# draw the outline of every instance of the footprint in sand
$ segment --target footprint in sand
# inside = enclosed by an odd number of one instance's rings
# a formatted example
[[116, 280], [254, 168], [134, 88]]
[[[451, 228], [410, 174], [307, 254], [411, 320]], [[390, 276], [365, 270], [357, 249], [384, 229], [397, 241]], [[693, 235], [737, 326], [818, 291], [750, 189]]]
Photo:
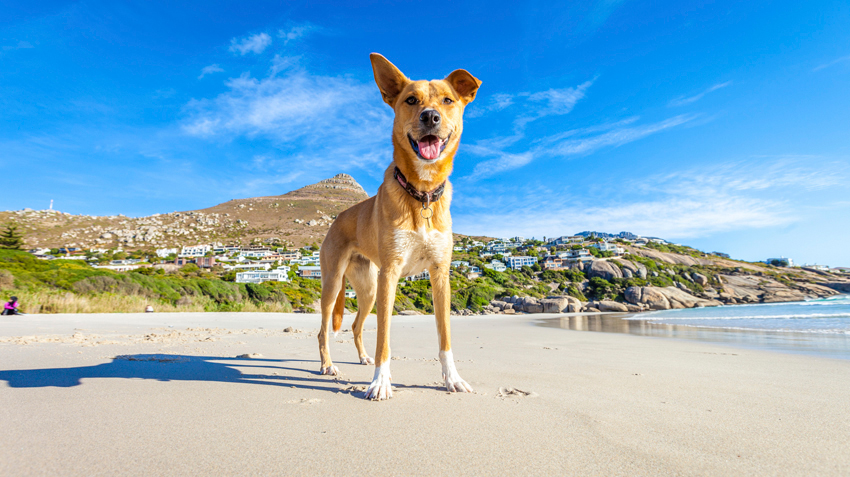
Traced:
[[516, 397], [520, 398], [525, 397], [536, 397], [539, 395], [534, 392], [530, 392], [508, 387], [500, 387], [499, 392], [496, 397], [503, 398], [503, 399]]

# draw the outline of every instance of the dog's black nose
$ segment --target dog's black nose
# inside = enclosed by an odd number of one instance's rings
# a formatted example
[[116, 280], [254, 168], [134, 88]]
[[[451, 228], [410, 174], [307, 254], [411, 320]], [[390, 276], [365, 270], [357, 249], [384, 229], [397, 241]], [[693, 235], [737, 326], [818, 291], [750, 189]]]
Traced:
[[440, 114], [435, 110], [424, 110], [420, 115], [420, 120], [424, 126], [429, 127], [435, 126], [440, 123], [441, 118]]

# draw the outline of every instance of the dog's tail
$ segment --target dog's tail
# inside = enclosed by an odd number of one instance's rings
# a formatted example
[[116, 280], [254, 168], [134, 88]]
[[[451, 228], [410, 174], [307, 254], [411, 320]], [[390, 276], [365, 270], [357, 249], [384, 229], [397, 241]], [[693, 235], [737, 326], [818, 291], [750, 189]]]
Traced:
[[343, 314], [345, 309], [345, 301], [346, 281], [344, 277], [342, 281], [342, 286], [339, 293], [335, 303], [332, 316], [333, 332], [337, 334], [341, 328], [343, 318]]

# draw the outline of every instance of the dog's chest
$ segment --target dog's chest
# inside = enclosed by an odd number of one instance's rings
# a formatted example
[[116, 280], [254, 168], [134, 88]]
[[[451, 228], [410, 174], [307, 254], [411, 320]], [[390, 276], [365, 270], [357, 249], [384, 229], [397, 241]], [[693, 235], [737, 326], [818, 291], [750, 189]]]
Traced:
[[408, 276], [420, 273], [434, 263], [444, 263], [451, 252], [452, 235], [449, 231], [445, 233], [432, 229], [421, 228], [415, 231], [401, 230], [395, 232], [394, 243], [396, 250], [402, 257], [402, 276]]

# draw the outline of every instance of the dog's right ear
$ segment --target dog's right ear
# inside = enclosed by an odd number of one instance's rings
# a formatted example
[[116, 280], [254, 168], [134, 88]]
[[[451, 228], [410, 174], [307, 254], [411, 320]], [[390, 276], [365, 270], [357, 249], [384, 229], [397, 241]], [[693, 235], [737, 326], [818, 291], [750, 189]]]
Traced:
[[382, 95], [384, 101], [393, 108], [398, 96], [404, 88], [410, 81], [399, 69], [383, 56], [377, 53], [371, 53], [370, 57], [376, 82]]

